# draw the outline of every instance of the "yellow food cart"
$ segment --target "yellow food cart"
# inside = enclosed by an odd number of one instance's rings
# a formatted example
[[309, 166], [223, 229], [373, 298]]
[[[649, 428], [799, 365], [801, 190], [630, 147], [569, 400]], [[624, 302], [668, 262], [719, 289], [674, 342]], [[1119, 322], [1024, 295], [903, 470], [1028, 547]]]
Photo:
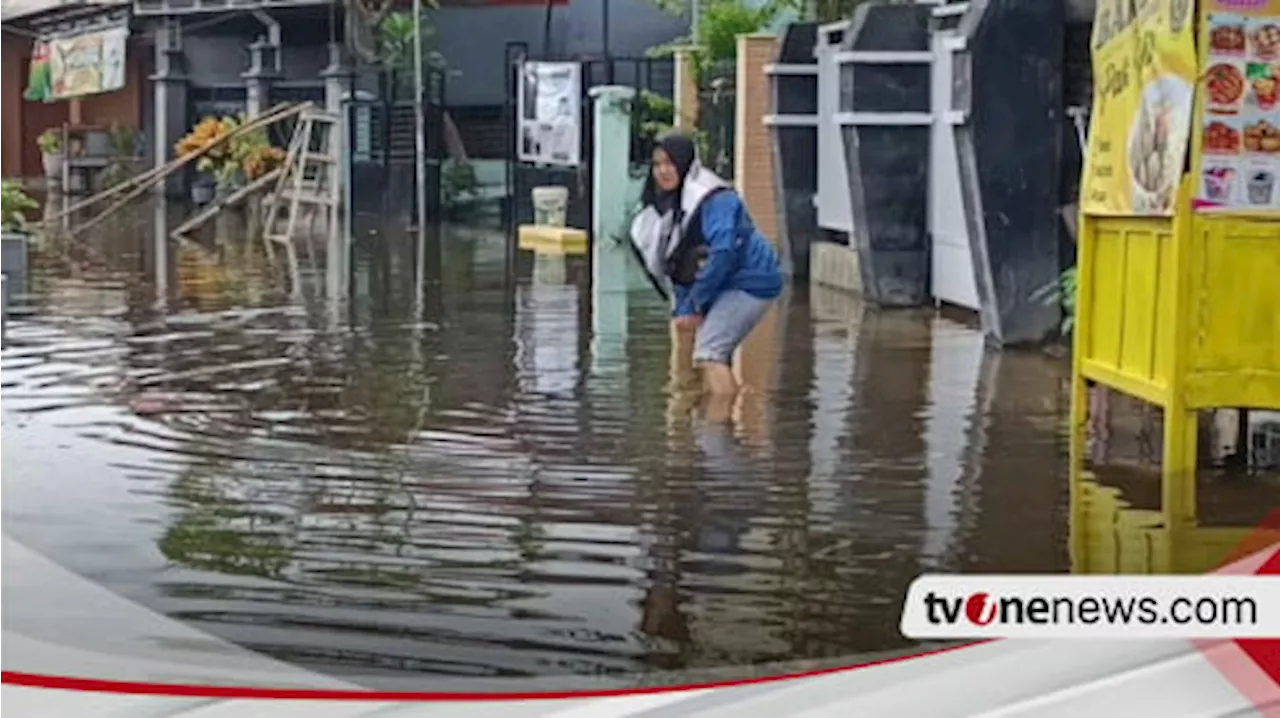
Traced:
[[[1073, 511], [1086, 499], [1085, 447], [1089, 383], [1104, 386], [1160, 407], [1163, 418], [1160, 524], [1173, 533], [1196, 523], [1197, 411], [1221, 408], [1280, 409], [1280, 0], [1098, 0], [1092, 42], [1095, 87], [1088, 148], [1082, 181], [1072, 388], [1070, 473]], [[1084, 553], [1085, 532], [1074, 532], [1072, 550], [1077, 557]]]

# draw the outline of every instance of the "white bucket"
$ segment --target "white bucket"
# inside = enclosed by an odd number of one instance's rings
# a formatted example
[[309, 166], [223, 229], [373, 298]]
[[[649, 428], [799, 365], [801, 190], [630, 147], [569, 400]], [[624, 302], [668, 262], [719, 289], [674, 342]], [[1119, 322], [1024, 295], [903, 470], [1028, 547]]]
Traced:
[[534, 212], [534, 224], [546, 226], [562, 227], [566, 225], [567, 206], [569, 197], [568, 188], [561, 186], [546, 186], [532, 188], [532, 201]]

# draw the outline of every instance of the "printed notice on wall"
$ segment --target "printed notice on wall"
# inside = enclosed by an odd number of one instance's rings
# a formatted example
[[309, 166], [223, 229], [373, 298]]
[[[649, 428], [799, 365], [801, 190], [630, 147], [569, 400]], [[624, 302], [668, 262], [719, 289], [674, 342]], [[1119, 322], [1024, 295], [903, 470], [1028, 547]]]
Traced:
[[1194, 36], [1194, 3], [1190, 0], [1098, 0], [1092, 40], [1095, 88], [1081, 199], [1082, 211], [1095, 215], [1126, 216], [1171, 216], [1189, 145], [1197, 63]]
[[566, 166], [579, 166], [581, 159], [581, 118], [582, 114], [581, 67], [577, 62], [539, 62], [529, 61], [521, 64], [518, 91], [517, 155], [521, 161]]
[[1206, 38], [1203, 84], [1203, 109], [1200, 119], [1200, 165], [1197, 171], [1196, 208], [1205, 211], [1280, 211], [1280, 0], [1205, 0], [1202, 36]]

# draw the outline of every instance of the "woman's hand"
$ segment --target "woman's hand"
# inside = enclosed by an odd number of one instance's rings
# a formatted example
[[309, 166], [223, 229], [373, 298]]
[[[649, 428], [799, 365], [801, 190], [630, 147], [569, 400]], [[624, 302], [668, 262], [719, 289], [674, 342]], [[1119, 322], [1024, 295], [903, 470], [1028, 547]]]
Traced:
[[673, 322], [677, 329], [685, 331], [692, 331], [697, 329], [702, 323], [702, 316], [695, 314], [674, 317]]

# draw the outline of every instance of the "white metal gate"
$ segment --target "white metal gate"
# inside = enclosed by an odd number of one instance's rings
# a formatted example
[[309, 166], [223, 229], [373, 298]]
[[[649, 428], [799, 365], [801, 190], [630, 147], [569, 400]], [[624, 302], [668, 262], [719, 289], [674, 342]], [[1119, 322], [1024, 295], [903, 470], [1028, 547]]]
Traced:
[[933, 65], [931, 75], [931, 98], [932, 128], [931, 134], [928, 209], [928, 228], [931, 238], [931, 293], [935, 300], [978, 311], [980, 307], [960, 178], [954, 128], [964, 122], [963, 114], [952, 109], [953, 54], [964, 47], [964, 38], [952, 31], [934, 31], [932, 38]]
[[818, 76], [817, 102], [818, 114], [817, 144], [818, 192], [815, 201], [817, 208], [817, 223], [820, 228], [844, 233], [852, 238], [853, 224], [846, 155], [842, 137], [842, 127], [836, 120], [840, 107], [840, 66], [837, 57], [850, 23], [845, 21], [820, 26], [814, 53], [817, 60]]

